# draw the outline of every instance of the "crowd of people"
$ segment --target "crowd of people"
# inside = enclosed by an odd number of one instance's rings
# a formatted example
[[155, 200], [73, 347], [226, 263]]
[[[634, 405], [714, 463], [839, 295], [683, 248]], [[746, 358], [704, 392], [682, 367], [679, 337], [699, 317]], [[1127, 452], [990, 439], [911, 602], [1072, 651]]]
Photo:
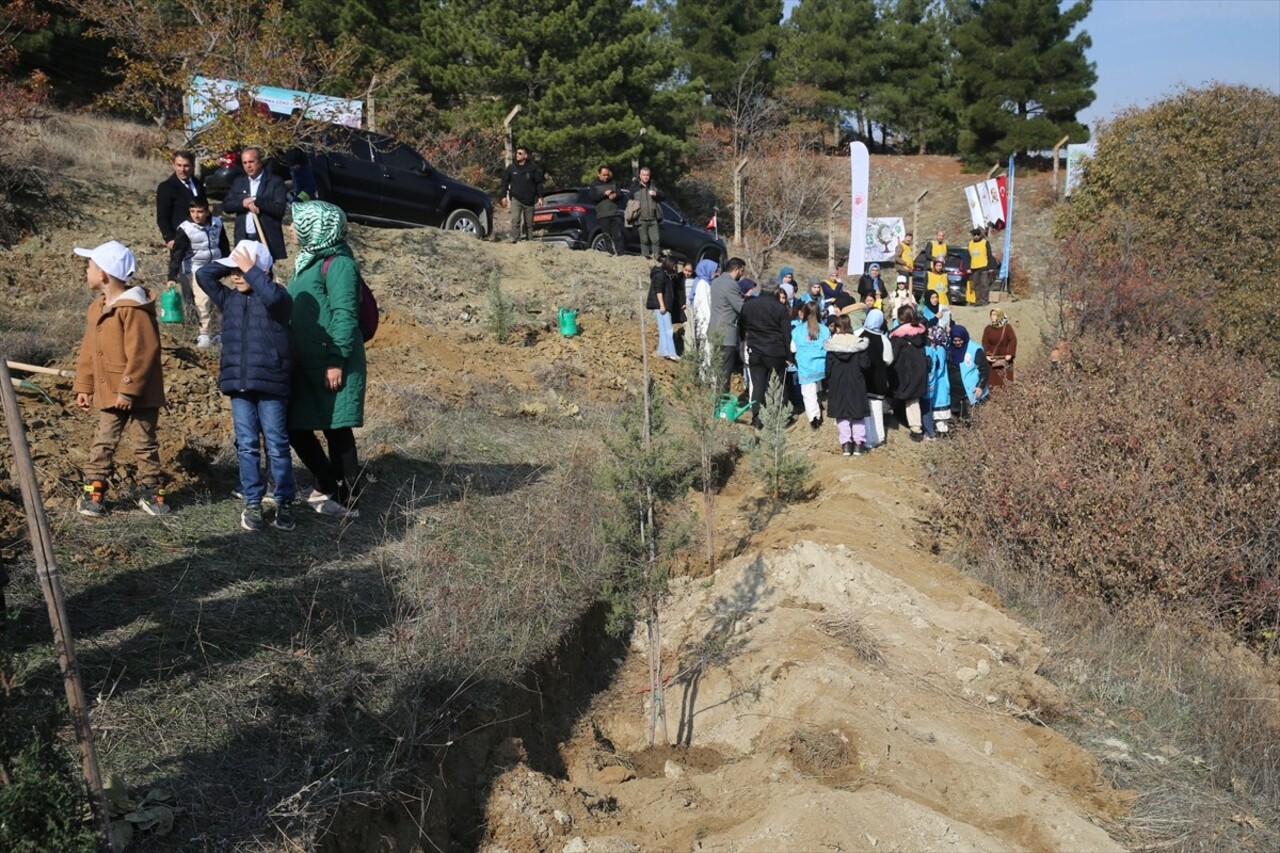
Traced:
[[658, 331], [658, 356], [678, 361], [673, 326], [684, 321], [692, 351], [708, 367], [719, 364], [719, 393], [729, 393], [735, 375], [742, 376], [741, 404], [750, 403], [753, 427], [762, 427], [760, 413], [771, 381], [779, 382], [795, 420], [802, 416], [814, 431], [834, 420], [839, 444], [845, 456], [860, 456], [886, 442], [886, 407], [898, 423], [905, 424], [912, 441], [932, 441], [949, 433], [952, 423], [968, 421], [972, 408], [988, 398], [992, 390], [1013, 381], [1018, 339], [1002, 309], [991, 309], [990, 322], [977, 340], [954, 319], [944, 289], [927, 288], [924, 302], [918, 305], [907, 278], [900, 274], [891, 293], [885, 284], [875, 263], [850, 287], [838, 269], [831, 269], [825, 278], [813, 276], [804, 290], [798, 290], [793, 268], [784, 266], [775, 277], [758, 283], [747, 277], [743, 259], [729, 258], [722, 271], [712, 259], [680, 266], [665, 252], [651, 271], [647, 308], [653, 311]]
[[[267, 525], [292, 531], [301, 506], [330, 517], [356, 518], [361, 472], [353, 429], [363, 425], [367, 368], [360, 319], [361, 281], [358, 265], [347, 243], [346, 213], [328, 201], [286, 200], [278, 179], [263, 173], [259, 151], [248, 147], [240, 153], [246, 174], [237, 178], [223, 204], [223, 213], [235, 213], [235, 249], [231, 249], [221, 219], [212, 215], [204, 189], [192, 173], [193, 155], [178, 151], [173, 160], [174, 174], [157, 188], [157, 224], [170, 254], [169, 286], [180, 285], [199, 318], [198, 347], [221, 344], [218, 388], [230, 398], [232, 427], [239, 466], [240, 527], [253, 532]], [[96, 296], [89, 307], [73, 387], [79, 408], [97, 411], [98, 422], [76, 507], [80, 515], [105, 516], [107, 487], [122, 436], [131, 432], [142, 509], [155, 517], [172, 512], [163, 480], [158, 437], [160, 411], [166, 403], [157, 302], [146, 288], [132, 283], [138, 269], [133, 251], [117, 240], [74, 251], [86, 260], [86, 280]], [[287, 288], [275, 280], [274, 271], [285, 256], [285, 219], [292, 219], [286, 231], [298, 248]], [[295, 453], [314, 479], [314, 489], [299, 501], [291, 454]]]

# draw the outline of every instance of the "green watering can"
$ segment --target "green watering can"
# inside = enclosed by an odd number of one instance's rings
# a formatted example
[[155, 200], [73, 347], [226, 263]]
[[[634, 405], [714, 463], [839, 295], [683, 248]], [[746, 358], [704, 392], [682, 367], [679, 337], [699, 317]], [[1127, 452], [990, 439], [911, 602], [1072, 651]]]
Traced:
[[751, 410], [752, 405], [750, 401], [740, 405], [737, 395], [727, 394], [720, 397], [715, 409], [715, 419], [735, 422], [745, 413]]
[[569, 337], [575, 336], [579, 334], [579, 330], [577, 322], [578, 310], [566, 307], [561, 307], [558, 313], [559, 329], [562, 336]]
[[182, 324], [184, 319], [183, 295], [176, 285], [172, 285], [161, 294], [159, 322], [169, 324]]

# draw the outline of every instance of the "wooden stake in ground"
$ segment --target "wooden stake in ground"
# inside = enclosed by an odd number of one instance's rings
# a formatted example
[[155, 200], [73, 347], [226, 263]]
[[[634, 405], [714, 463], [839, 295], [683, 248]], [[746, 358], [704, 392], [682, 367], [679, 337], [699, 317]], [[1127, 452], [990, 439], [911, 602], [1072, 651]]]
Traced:
[[52, 547], [52, 539], [17, 399], [7, 363], [0, 368], [0, 396], [23, 500], [37, 573], [45, 599], [61, 670], [71, 718], [76, 734], [91, 806], [103, 837], [104, 849], [113, 850], [110, 821], [86, 702], [58, 570]]

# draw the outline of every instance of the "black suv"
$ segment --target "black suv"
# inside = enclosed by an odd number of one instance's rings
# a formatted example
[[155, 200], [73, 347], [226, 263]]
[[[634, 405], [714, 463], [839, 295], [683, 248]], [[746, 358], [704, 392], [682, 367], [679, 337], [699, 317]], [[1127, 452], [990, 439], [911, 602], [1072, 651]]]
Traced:
[[[305, 157], [312, 170], [319, 198], [340, 206], [351, 219], [377, 224], [438, 227], [484, 237], [492, 230], [492, 201], [485, 192], [456, 180], [434, 168], [415, 149], [388, 136], [363, 130], [334, 126], [326, 131], [322, 149]], [[237, 158], [228, 154], [221, 157], [212, 171], [205, 170], [204, 181], [211, 196], [224, 195], [234, 178], [243, 172]], [[290, 174], [285, 162], [301, 162], [304, 158], [297, 150], [283, 157], [268, 158], [265, 167], [288, 181]]]
[[[552, 190], [545, 193], [542, 206], [535, 208], [533, 219], [538, 238], [544, 241], [562, 243], [576, 249], [612, 250], [610, 236], [601, 230], [589, 188], [579, 187]], [[724, 242], [712, 232], [694, 226], [670, 204], [662, 201], [663, 220], [659, 225], [660, 248], [671, 251], [678, 262], [711, 259], [722, 265], [727, 261], [727, 252]], [[624, 228], [624, 253], [638, 255], [640, 251], [639, 233], [636, 228]], [[624, 209], [628, 193], [624, 189], [618, 207]]]

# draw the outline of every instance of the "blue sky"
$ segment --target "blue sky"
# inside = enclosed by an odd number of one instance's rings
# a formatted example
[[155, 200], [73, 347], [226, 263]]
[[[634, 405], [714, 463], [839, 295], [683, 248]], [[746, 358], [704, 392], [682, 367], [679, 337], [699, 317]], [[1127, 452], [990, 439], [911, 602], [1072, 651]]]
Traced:
[[[1087, 55], [1097, 66], [1096, 100], [1079, 118], [1091, 126], [1131, 104], [1145, 105], [1176, 91], [1181, 83], [1194, 88], [1211, 81], [1259, 86], [1280, 93], [1280, 0], [1096, 0], [1082, 26], [1094, 43]], [[784, 0], [787, 15], [797, 0]], [[1074, 0], [1063, 0], [1063, 7], [1071, 5]]]

